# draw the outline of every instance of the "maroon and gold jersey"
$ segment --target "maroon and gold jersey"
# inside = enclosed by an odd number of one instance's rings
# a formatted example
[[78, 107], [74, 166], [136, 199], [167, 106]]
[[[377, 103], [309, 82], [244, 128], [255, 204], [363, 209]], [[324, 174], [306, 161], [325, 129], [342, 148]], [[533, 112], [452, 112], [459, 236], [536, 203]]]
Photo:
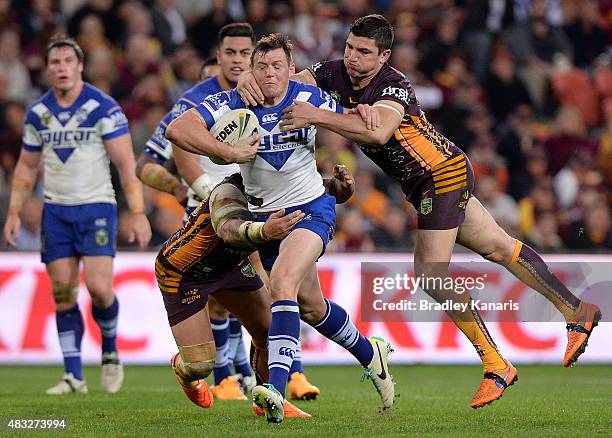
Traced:
[[[191, 214], [183, 227], [164, 243], [157, 257], [156, 266], [158, 277], [167, 269], [186, 275], [191, 279], [205, 282], [218, 280], [231, 272], [256, 249], [252, 247], [241, 247], [228, 245], [216, 234], [211, 221], [208, 198]], [[243, 192], [242, 178], [238, 173], [230, 177], [223, 182], [233, 184]]]
[[[422, 180], [430, 178], [438, 169], [446, 168], [446, 161], [452, 159], [461, 160], [462, 151], [446, 138], [435, 130], [421, 109], [418, 100], [410, 83], [403, 74], [386, 63], [366, 87], [358, 90], [353, 89], [350, 78], [342, 60], [334, 60], [315, 64], [309, 68], [319, 87], [326, 91], [344, 107], [353, 108], [360, 104], [372, 105], [381, 100], [390, 100], [403, 105], [405, 113], [400, 125], [388, 142], [383, 145], [358, 144], [359, 148], [388, 175], [399, 182], [408, 199], [412, 198], [412, 193]], [[445, 189], [456, 190], [468, 185], [466, 178], [459, 178]]]

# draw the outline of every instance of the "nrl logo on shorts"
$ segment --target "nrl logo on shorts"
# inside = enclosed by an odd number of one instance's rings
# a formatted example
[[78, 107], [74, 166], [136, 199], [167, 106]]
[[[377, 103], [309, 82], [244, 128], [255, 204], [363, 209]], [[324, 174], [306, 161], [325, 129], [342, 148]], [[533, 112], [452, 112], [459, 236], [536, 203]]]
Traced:
[[252, 278], [253, 277], [255, 277], [256, 273], [255, 269], [253, 267], [250, 263], [246, 263], [241, 269], [241, 272], [244, 276]]
[[421, 200], [420, 206], [419, 210], [421, 214], [425, 215], [429, 214], [432, 210], [433, 203], [431, 197], [428, 197]]
[[109, 240], [109, 236], [107, 230], [103, 229], [98, 229], [96, 232], [95, 237], [96, 243], [100, 246], [104, 246], [108, 244]]

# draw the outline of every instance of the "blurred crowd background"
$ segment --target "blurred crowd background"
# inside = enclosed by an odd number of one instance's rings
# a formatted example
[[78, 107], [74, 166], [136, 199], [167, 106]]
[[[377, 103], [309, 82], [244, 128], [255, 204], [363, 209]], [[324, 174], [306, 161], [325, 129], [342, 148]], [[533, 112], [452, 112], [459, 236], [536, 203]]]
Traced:
[[[86, 52], [85, 79], [117, 99], [128, 116], [136, 157], [166, 111], [182, 93], [197, 82], [201, 61], [214, 54], [218, 29], [233, 21], [250, 21], [259, 37], [272, 32], [287, 33], [293, 40], [297, 71], [321, 60], [341, 58], [349, 26], [355, 18], [373, 12], [384, 14], [396, 27], [391, 63], [409, 78], [430, 121], [468, 154], [476, 172], [476, 195], [504, 229], [542, 251], [609, 252], [612, 248], [611, 202], [612, 172], [612, 0], [254, 0], [0, 0], [0, 219], [4, 224], [12, 174], [19, 153], [24, 115], [29, 103], [46, 91], [43, 52], [50, 35], [63, 31], [75, 37]], [[416, 211], [406, 202], [398, 186], [381, 173], [350, 142], [328, 131], [319, 131], [317, 155], [321, 173], [328, 174], [336, 162], [346, 164], [356, 177], [356, 193], [348, 204], [339, 207], [336, 238], [327, 251], [408, 251], [413, 249]], [[156, 248], [179, 227], [183, 212], [172, 197], [146, 188], [145, 195], [154, 236], [150, 249]], [[41, 187], [24, 208], [20, 245], [22, 250], [39, 250]], [[129, 250], [121, 227], [129, 217], [117, 183], [119, 198], [119, 246]]]

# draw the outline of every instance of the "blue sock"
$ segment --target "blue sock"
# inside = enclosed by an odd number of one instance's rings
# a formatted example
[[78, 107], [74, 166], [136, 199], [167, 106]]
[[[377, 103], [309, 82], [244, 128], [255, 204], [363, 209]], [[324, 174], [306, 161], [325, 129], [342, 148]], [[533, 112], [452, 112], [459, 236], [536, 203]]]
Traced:
[[346, 349], [355, 357], [364, 368], [369, 366], [372, 360], [374, 352], [371, 343], [359, 332], [351, 321], [346, 311], [334, 302], [325, 299], [327, 305], [327, 309], [323, 319], [313, 326], [316, 330], [324, 336], [332, 340]]
[[236, 373], [242, 374], [242, 376], [252, 376], [252, 371], [249, 362], [249, 357], [247, 356], [242, 337], [242, 324], [232, 315], [229, 316], [229, 327], [230, 335], [229, 344], [230, 358], [232, 362]]
[[272, 315], [272, 322], [269, 330], [268, 343], [268, 353], [269, 381], [284, 397], [289, 373], [293, 360], [295, 352], [299, 343], [300, 327], [300, 319], [298, 302], [290, 300], [278, 300], [273, 303], [271, 307]]
[[108, 353], [117, 351], [116, 342], [116, 332], [118, 319], [119, 305], [116, 296], [113, 302], [108, 308], [101, 308], [92, 304], [92, 314], [94, 319], [101, 330], [102, 338], [102, 353]]
[[294, 372], [303, 373], [303, 369], [301, 359], [301, 342], [299, 342], [297, 346], [292, 365], [289, 374], [289, 378]]
[[216, 356], [215, 365], [213, 369], [214, 379], [214, 384], [217, 385], [224, 379], [232, 375], [229, 357], [229, 323], [228, 319], [222, 320], [218, 320], [210, 319], [211, 325], [216, 348]]
[[56, 321], [59, 338], [64, 360], [65, 373], [72, 373], [78, 380], [83, 380], [81, 357], [81, 342], [83, 334], [83, 321], [81, 313], [77, 304], [73, 308], [63, 311], [56, 312]]

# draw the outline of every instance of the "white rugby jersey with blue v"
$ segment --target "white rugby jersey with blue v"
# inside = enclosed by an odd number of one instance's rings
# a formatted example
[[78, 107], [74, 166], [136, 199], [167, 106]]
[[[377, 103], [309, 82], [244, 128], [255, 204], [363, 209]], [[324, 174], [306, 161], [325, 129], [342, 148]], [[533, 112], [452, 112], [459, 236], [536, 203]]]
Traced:
[[115, 203], [115, 195], [112, 184], [109, 165], [110, 161], [103, 142], [129, 133], [127, 117], [115, 100], [90, 84], [85, 83], [80, 94], [74, 103], [68, 107], [60, 107], [51, 89], [32, 104], [26, 115], [22, 147], [31, 152], [42, 152], [44, 164], [45, 203], [64, 205], [78, 205], [94, 203]]
[[[315, 86], [289, 81], [288, 90], [282, 102], [273, 107], [249, 107], [256, 115], [262, 130], [260, 134], [260, 146], [255, 159], [250, 162], [239, 165], [249, 202], [249, 210], [256, 212], [266, 212], [308, 203], [325, 193], [322, 178], [317, 169], [314, 155], [316, 128], [311, 126], [286, 132], [280, 130], [281, 111], [296, 101], [307, 102], [322, 109], [342, 113], [343, 109], [326, 93]], [[210, 96], [200, 103], [196, 108], [209, 129], [225, 114], [231, 110], [246, 107], [238, 92], [235, 89]]]

